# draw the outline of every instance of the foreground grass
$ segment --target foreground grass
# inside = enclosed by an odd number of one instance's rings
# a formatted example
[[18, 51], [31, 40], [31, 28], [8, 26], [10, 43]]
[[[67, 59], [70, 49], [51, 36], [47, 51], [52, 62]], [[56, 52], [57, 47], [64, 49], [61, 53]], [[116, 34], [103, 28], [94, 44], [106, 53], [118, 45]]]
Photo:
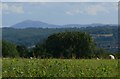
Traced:
[[2, 58], [0, 58], [0, 79], [2, 78]]
[[6, 58], [8, 59], [3, 59], [2, 62], [3, 66], [2, 64], [2, 76], [5, 77], [114, 77], [118, 75], [118, 60], [100, 60], [90, 59], [92, 60], [88, 59], [27, 59], [17, 58], [11, 59], [13, 58]]

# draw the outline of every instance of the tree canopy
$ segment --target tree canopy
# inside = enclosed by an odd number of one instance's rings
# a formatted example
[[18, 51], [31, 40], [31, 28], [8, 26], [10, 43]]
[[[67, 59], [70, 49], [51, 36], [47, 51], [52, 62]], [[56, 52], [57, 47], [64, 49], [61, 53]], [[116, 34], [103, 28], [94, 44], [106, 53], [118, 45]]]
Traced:
[[55, 57], [62, 57], [62, 56], [66, 58], [70, 58], [74, 56], [79, 57], [85, 57], [83, 56], [91, 57], [91, 54], [94, 52], [95, 46], [94, 42], [92, 38], [88, 33], [84, 32], [63, 32], [61, 33], [57, 33], [50, 36], [48, 38], [46, 41], [45, 46], [46, 46], [46, 50], [52, 54], [54, 58]]

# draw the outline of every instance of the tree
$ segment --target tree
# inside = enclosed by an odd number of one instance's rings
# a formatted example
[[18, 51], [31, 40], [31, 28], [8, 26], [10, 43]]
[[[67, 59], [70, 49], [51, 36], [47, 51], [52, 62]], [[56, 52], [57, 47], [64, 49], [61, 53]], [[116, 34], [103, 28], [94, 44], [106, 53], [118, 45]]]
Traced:
[[72, 56], [76, 56], [77, 58], [82, 57], [89, 57], [89, 58], [93, 56], [90, 56], [94, 53], [95, 45], [92, 38], [88, 33], [84, 32], [64, 32], [60, 33], [57, 33], [50, 36], [48, 38], [45, 43], [45, 45], [47, 52], [48, 52], [54, 56], [52, 57], [57, 57], [57, 58], [62, 56], [66, 58], [71, 58]]
[[0, 38], [0, 57], [2, 57], [2, 40]]
[[2, 56], [5, 57], [14, 57], [19, 56], [18, 51], [16, 49], [16, 45], [15, 45], [11, 43], [6, 41], [2, 41]]
[[20, 46], [19, 44], [16, 48], [19, 53], [19, 56], [22, 57], [28, 57], [28, 51], [27, 47], [26, 47], [23, 45]]

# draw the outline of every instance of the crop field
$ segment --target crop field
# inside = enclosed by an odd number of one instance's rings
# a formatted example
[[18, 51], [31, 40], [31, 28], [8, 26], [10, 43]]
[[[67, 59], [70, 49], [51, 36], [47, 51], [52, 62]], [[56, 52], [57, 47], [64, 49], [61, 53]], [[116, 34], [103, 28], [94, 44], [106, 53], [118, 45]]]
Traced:
[[88, 59], [38, 59], [34, 58], [30, 59], [20, 58], [3, 58], [2, 61], [2, 77], [116, 77], [118, 74], [118, 60], [104, 60]]

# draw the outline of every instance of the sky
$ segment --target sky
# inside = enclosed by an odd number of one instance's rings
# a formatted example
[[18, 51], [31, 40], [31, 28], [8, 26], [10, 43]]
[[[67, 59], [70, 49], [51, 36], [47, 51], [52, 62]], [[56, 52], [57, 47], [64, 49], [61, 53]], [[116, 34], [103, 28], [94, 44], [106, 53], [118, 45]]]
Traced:
[[[46, 23], [59, 25], [72, 24], [90, 24], [94, 23], [111, 24], [117, 24], [118, 22], [118, 3], [116, 2], [7, 2], [7, 0], [4, 0], [0, 6], [2, 9], [2, 13], [0, 13], [1, 16], [2, 14], [2, 26], [4, 27], [8, 26], [8, 27], [15, 24], [25, 20], [30, 20], [46, 22]], [[36, 1], [38, 0], [34, 0]], [[86, 0], [88, 1], [90, 0]]]

